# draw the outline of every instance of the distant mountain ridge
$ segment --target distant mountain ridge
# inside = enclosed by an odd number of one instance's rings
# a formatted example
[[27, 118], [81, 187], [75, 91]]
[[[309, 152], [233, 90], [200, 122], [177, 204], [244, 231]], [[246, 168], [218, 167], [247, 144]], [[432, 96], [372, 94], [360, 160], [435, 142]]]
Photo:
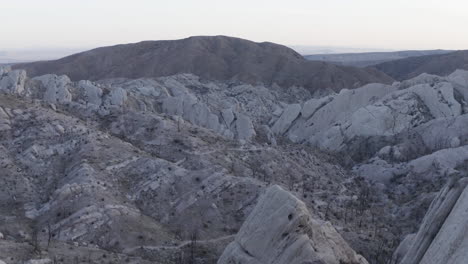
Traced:
[[383, 52], [374, 52], [354, 53], [320, 54], [306, 55], [305, 58], [309, 60], [319, 61], [323, 61], [331, 63], [338, 65], [342, 65], [360, 67], [365, 67], [374, 65], [390, 61], [412, 57], [431, 55], [447, 54], [448, 53], [455, 52], [450, 50], [405, 50], [407, 51]]
[[167, 76], [182, 73], [191, 73], [199, 76], [204, 79], [241, 81], [252, 84], [262, 83], [268, 85], [275, 83], [283, 87], [301, 86], [310, 90], [329, 89], [337, 91], [343, 88], [354, 88], [371, 82], [391, 83], [393, 79], [374, 69], [363, 69], [333, 65], [329, 63], [308, 61], [298, 53], [288, 47], [268, 42], [259, 43], [237, 38], [222, 36], [198, 36], [179, 40], [147, 41], [138, 43], [99, 48], [69, 56], [58, 60], [16, 64], [14, 69], [26, 69], [31, 77], [49, 73], [66, 74], [73, 80], [89, 79], [94, 80], [122, 77], [131, 78]]
[[458, 69], [468, 70], [468, 50], [462, 50], [446, 54], [422, 56], [409, 58], [393, 61], [382, 63], [374, 66], [374, 68], [384, 72], [395, 79], [402, 80], [413, 78], [423, 73], [433, 74], [443, 76], [447, 75]]
[[56, 59], [76, 53], [82, 51], [86, 50], [86, 48], [44, 48], [28, 49], [16, 49], [0, 50], [0, 64], [5, 64], [24, 63], [36, 61], [41, 60], [49, 60]]

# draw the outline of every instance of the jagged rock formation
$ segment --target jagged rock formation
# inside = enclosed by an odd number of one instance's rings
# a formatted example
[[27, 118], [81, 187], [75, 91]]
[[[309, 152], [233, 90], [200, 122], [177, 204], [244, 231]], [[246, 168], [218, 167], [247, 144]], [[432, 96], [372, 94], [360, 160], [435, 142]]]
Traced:
[[[259, 196], [269, 184], [279, 184], [301, 199], [317, 218], [329, 221], [356, 252], [365, 256], [370, 263], [386, 263], [400, 239], [417, 230], [429, 204], [448, 178], [466, 173], [468, 129], [468, 72], [459, 70], [446, 77], [424, 74], [399, 84], [369, 84], [353, 90], [344, 90], [321, 97], [302, 87], [279, 87], [204, 80], [190, 73], [158, 78], [128, 79], [121, 78], [95, 81], [72, 81], [68, 77], [51, 74], [29, 78], [24, 71], [1, 68], [0, 83], [0, 200], [5, 201], [0, 207], [0, 230], [6, 238], [0, 241], [0, 254], [8, 264], [46, 257], [64, 262], [90, 255], [88, 262], [101, 263], [104, 259], [118, 263], [179, 263], [192, 256], [199, 263], [215, 263], [254, 208]], [[37, 254], [37, 247], [48, 250], [46, 254]], [[399, 253], [409, 249], [402, 246]]]
[[[236, 102], [224, 102], [225, 106], [221, 113], [213, 113], [213, 109], [199, 98], [188, 91], [187, 87], [202, 86], [197, 76], [189, 75], [181, 75], [176, 78], [163, 78], [159, 80], [145, 80], [122, 82], [118, 80], [105, 82], [105, 85], [88, 81], [73, 82], [66, 76], [48, 75], [32, 78], [30, 82], [34, 89], [24, 90], [26, 75], [25, 71], [19, 70], [5, 72], [1, 80], [5, 91], [15, 94], [35, 97], [51, 104], [69, 104], [76, 108], [98, 109], [102, 112], [112, 108], [120, 107], [126, 105], [133, 109], [149, 111], [159, 111], [172, 115], [178, 115], [196, 125], [210, 129], [229, 138], [248, 140], [255, 136], [252, 121], [248, 116], [242, 113], [242, 109], [236, 106]], [[239, 90], [233, 89], [229, 93], [242, 92], [243, 86], [239, 86]], [[251, 86], [246, 86], [250, 90], [256, 89]], [[127, 92], [131, 93], [127, 97]]]
[[[466, 110], [466, 94], [468, 90], [467, 86], [461, 85], [457, 78], [464, 80], [467, 76], [466, 72], [459, 71], [445, 79], [441, 78], [435, 82], [427, 75], [422, 75], [415, 79], [392, 85], [371, 84], [354, 90], [343, 90], [338, 94], [319, 99], [312, 99], [304, 103], [303, 108], [293, 112], [293, 117], [288, 116], [286, 124], [281, 124], [281, 131], [273, 130], [278, 134], [283, 134], [287, 130], [286, 137], [295, 142], [309, 142], [322, 148], [333, 151], [345, 150], [351, 152], [349, 148], [366, 139], [374, 137], [384, 138], [381, 143], [385, 144], [385, 137], [393, 137], [421, 125], [461, 116]], [[282, 116], [278, 122], [285, 123]], [[288, 111], [284, 114], [291, 115]]]
[[217, 264], [242, 263], [246, 264], [277, 263], [288, 263], [292, 264], [311, 263], [338, 264], [343, 263], [367, 264], [367, 261], [352, 250], [331, 225], [330, 223], [322, 222], [312, 218], [305, 204], [286, 191], [275, 185], [267, 189], [239, 231], [234, 241], [229, 244]]
[[353, 90], [343, 90], [338, 94], [318, 99], [313, 98], [302, 104], [302, 110], [296, 115], [288, 125], [282, 124], [281, 135], [294, 142], [311, 144], [327, 151], [340, 154], [355, 173], [375, 183], [375, 188], [385, 194], [382, 198], [385, 205], [394, 202], [398, 205], [397, 213], [404, 224], [397, 229], [404, 233], [411, 232], [418, 224], [431, 200], [432, 192], [438, 191], [449, 176], [466, 173], [465, 165], [468, 161], [467, 136], [468, 117], [467, 112], [468, 72], [459, 70], [446, 77], [423, 74], [413, 79], [391, 85], [372, 84]]
[[19, 94], [23, 93], [24, 89], [24, 83], [26, 79], [26, 72], [24, 71], [10, 71], [8, 67], [0, 67], [0, 86], [4, 91], [15, 94]]
[[66, 57], [60, 60], [20, 64], [14, 65], [15, 69], [26, 69], [31, 77], [52, 73], [59, 75], [68, 75], [73, 81], [86, 80], [95, 80], [124, 77], [128, 78], [155, 77], [167, 76], [184, 73], [191, 73], [205, 79], [226, 81], [230, 80], [253, 84], [260, 84], [271, 85], [275, 83], [283, 87], [298, 86], [304, 87], [312, 91], [330, 89], [338, 92], [341, 88], [354, 88], [370, 82], [380, 82], [389, 83], [393, 79], [374, 69], [362, 69], [335, 65], [323, 62], [316, 62], [308, 61], [290, 48], [272, 43], [258, 43], [236, 38], [221, 36], [213, 37], [192, 37], [180, 40], [162, 41], [147, 41], [134, 44], [121, 45], [100, 48]]
[[468, 70], [468, 51], [464, 50], [446, 54], [430, 55], [409, 58], [386, 62], [373, 66], [375, 68], [386, 73], [387, 74], [397, 80], [404, 80], [416, 77], [421, 74], [425, 73], [443, 76], [449, 75], [457, 69]]
[[[357, 190], [354, 180], [322, 154], [306, 147], [264, 145], [263, 140], [267, 140], [257, 122], [264, 119], [273, 107], [280, 109], [276, 96], [291, 100], [308, 92], [298, 89], [293, 97], [261, 86], [241, 85], [228, 88], [226, 84], [201, 82], [194, 75], [181, 75], [158, 79], [110, 80], [99, 82], [72, 82], [65, 76], [48, 75], [39, 77], [10, 80], [24, 75], [22, 71], [3, 69], [1, 82], [9, 84], [0, 88], [0, 111], [3, 130], [0, 134], [0, 200], [0, 230], [6, 238], [0, 241], [0, 254], [2, 260], [9, 264], [47, 257], [58, 263], [69, 263], [77, 260], [92, 263], [177, 263], [190, 261], [193, 252], [197, 263], [215, 263], [227, 244], [231, 241], [255, 204], [258, 196], [269, 183], [281, 184], [302, 195], [322, 218], [332, 193], [350, 201]], [[189, 110], [197, 108], [196, 104], [219, 118], [222, 130], [208, 125], [210, 115], [191, 115]], [[181, 98], [183, 108], [167, 106], [166, 100]], [[237, 135], [248, 135], [255, 130], [254, 137], [241, 137]], [[253, 97], [252, 93], [262, 94], [267, 97]], [[187, 105], [185, 99], [189, 97], [193, 105]], [[313, 191], [320, 186], [321, 192]]]
[[468, 197], [468, 178], [452, 179], [439, 193], [432, 203], [416, 235], [411, 236], [409, 239], [404, 241], [400, 247], [405, 249], [403, 255], [398, 250], [394, 258], [394, 263], [407, 264], [460, 264], [465, 263], [468, 258], [468, 238], [467, 227]]

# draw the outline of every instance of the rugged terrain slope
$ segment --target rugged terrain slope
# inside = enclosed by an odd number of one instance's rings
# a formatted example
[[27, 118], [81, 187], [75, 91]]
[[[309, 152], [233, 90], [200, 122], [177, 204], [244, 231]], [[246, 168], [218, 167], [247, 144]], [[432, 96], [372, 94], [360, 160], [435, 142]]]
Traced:
[[342, 65], [360, 67], [365, 67], [380, 64], [385, 62], [414, 57], [431, 55], [446, 54], [454, 51], [444, 50], [409, 50], [407, 51], [383, 52], [375, 52], [353, 53], [329, 54], [319, 54], [309, 55], [303, 56], [308, 60], [329, 62], [338, 65]]
[[433, 74], [443, 76], [450, 74], [458, 69], [468, 70], [468, 51], [464, 50], [446, 54], [422, 56], [403, 59], [394, 61], [386, 62], [373, 66], [375, 68], [386, 73], [387, 74], [397, 80], [404, 80], [413, 78], [423, 73]]
[[[0, 134], [1, 174], [0, 195], [3, 202], [0, 209], [0, 259], [9, 264], [34, 259], [47, 258], [58, 262], [169, 263], [216, 263], [228, 244], [250, 239], [245, 230], [257, 222], [257, 207], [265, 203], [258, 199], [270, 185], [280, 185], [288, 194], [280, 194], [286, 202], [297, 205], [299, 213], [315, 219], [298, 229], [299, 234], [319, 231], [326, 226], [335, 231], [330, 241], [341, 241], [336, 252], [350, 252], [347, 244], [370, 263], [386, 263], [402, 239], [425, 225], [423, 219], [429, 206], [448, 179], [466, 175], [468, 156], [468, 71], [458, 70], [445, 77], [426, 74], [395, 84], [369, 84], [353, 90], [346, 89], [321, 97], [304, 88], [269, 86], [205, 80], [191, 74], [181, 74], [167, 77], [132, 79], [119, 78], [96, 81], [71, 81], [68, 77], [51, 74], [29, 78], [25, 71], [0, 68]], [[265, 249], [279, 253], [283, 242], [314, 243], [314, 237], [290, 236], [292, 240], [286, 240], [278, 234]], [[277, 224], [288, 231], [288, 222], [279, 219], [264, 224]], [[259, 234], [258, 243], [263, 243], [266, 234]], [[269, 256], [258, 256], [264, 263]]]
[[[228, 88], [222, 84], [201, 83], [196, 76], [182, 75], [159, 79], [115, 80], [96, 83], [87, 81], [72, 82], [65, 76], [47, 75], [29, 79], [24, 72], [2, 69], [0, 82], [1, 88], [0, 133], [2, 161], [0, 170], [2, 183], [0, 193], [3, 202], [0, 214], [2, 239], [0, 243], [1, 259], [7, 263], [16, 263], [34, 259], [62, 263], [78, 262], [91, 263], [215, 263], [251, 211], [263, 189], [270, 184], [280, 184], [315, 203], [309, 205], [317, 209], [317, 217], [324, 217], [332, 211], [325, 208], [334, 193], [350, 201], [353, 194], [358, 192], [359, 184], [334, 164], [333, 158], [309, 148], [265, 144], [274, 140], [266, 128], [256, 127], [255, 120], [261, 120], [268, 109], [254, 112], [257, 102], [246, 101], [254, 91], [268, 95], [270, 99], [264, 101], [265, 107], [275, 101], [276, 95], [268, 89], [244, 85]], [[214, 111], [225, 106], [223, 113]], [[246, 114], [252, 109], [252, 119]], [[313, 192], [320, 186], [321, 192]]]

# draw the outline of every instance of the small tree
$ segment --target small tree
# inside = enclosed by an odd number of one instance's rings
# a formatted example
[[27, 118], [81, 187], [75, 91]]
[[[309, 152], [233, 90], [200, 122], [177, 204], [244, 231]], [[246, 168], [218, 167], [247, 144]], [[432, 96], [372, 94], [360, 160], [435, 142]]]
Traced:
[[48, 236], [47, 245], [47, 249], [48, 251], [53, 235], [53, 233], [51, 229], [52, 229], [50, 222], [51, 221], [47, 221]]
[[34, 221], [33, 224], [33, 226], [31, 238], [31, 242], [33, 247], [33, 251], [39, 253], [41, 251], [40, 248], [38, 234], [38, 225], [36, 221]]
[[189, 244], [190, 250], [190, 257], [189, 262], [190, 264], [194, 264], [196, 263], [195, 259], [196, 249], [196, 244], [198, 236], [198, 233], [196, 229], [191, 233], [190, 238], [190, 246]]

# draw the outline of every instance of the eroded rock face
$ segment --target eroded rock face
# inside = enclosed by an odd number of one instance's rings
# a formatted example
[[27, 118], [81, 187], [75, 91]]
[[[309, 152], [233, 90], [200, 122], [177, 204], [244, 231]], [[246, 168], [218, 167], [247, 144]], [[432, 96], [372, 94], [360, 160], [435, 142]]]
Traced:
[[2, 107], [0, 107], [0, 131], [6, 131], [10, 129], [11, 129], [10, 124], [11, 124], [9, 115], [8, 115]]
[[45, 90], [42, 99], [47, 102], [54, 104], [72, 102], [72, 95], [70, 91], [72, 89], [71, 84], [72, 86], [70, 79], [66, 76], [60, 76], [50, 74], [34, 78], [32, 79], [39, 81], [43, 86]]
[[[399, 263], [404, 264], [460, 264], [465, 263], [468, 258], [467, 214], [468, 210], [468, 178], [452, 179], [439, 193], [432, 203], [416, 235], [409, 241], [403, 242], [412, 246], [401, 245], [402, 248], [406, 248], [406, 253]], [[401, 259], [395, 255], [394, 259]]]
[[[32, 78], [28, 84], [25, 83], [27, 78], [25, 71], [18, 70], [12, 71], [8, 68], [3, 68], [0, 77], [0, 87], [5, 93], [23, 95], [50, 103], [54, 108], [56, 104], [73, 105], [81, 111], [98, 110], [104, 115], [109, 114], [109, 110], [123, 108], [144, 111], [156, 111], [179, 116], [195, 125], [207, 128], [229, 138], [251, 141], [256, 134], [252, 120], [237, 100], [228, 95], [220, 95], [213, 93], [223, 91], [223, 86], [219, 87], [214, 84], [206, 85], [200, 82], [196, 76], [190, 75], [183, 75], [172, 77], [166, 77], [155, 80], [146, 79], [121, 81], [117, 80], [111, 80], [102, 84], [84, 80], [77, 82], [71, 82], [67, 76], [60, 76], [49, 74]], [[254, 91], [254, 86], [244, 85], [240, 93]], [[210, 98], [204, 97], [205, 93], [211, 93]], [[225, 115], [228, 108], [232, 117]]]
[[6, 67], [0, 67], [0, 91], [19, 95], [24, 93], [25, 87], [24, 89], [26, 78], [27, 78], [26, 73], [26, 71], [22, 70], [11, 70], [10, 68]]
[[[467, 221], [468, 217], [468, 188], [465, 187], [451, 211], [434, 239], [424, 255], [420, 263], [425, 264], [437, 263], [458, 264], [466, 263], [468, 259], [468, 225]], [[459, 182], [462, 186], [467, 183]]]
[[233, 242], [229, 244], [217, 264], [241, 263], [245, 264], [288, 263], [292, 264], [311, 263], [338, 264], [343, 263], [368, 263], [365, 259], [354, 252], [329, 223], [313, 219], [307, 209], [305, 204], [289, 193], [278, 186], [273, 186], [268, 188], [242, 226]]
[[301, 106], [298, 104], [293, 104], [287, 106], [280, 117], [275, 123], [271, 129], [275, 134], [279, 135], [283, 135], [288, 129], [301, 112]]
[[396, 264], [400, 263], [402, 259], [408, 252], [414, 241], [415, 235], [417, 234], [408, 234], [401, 242], [393, 254], [392, 259], [392, 264]]

